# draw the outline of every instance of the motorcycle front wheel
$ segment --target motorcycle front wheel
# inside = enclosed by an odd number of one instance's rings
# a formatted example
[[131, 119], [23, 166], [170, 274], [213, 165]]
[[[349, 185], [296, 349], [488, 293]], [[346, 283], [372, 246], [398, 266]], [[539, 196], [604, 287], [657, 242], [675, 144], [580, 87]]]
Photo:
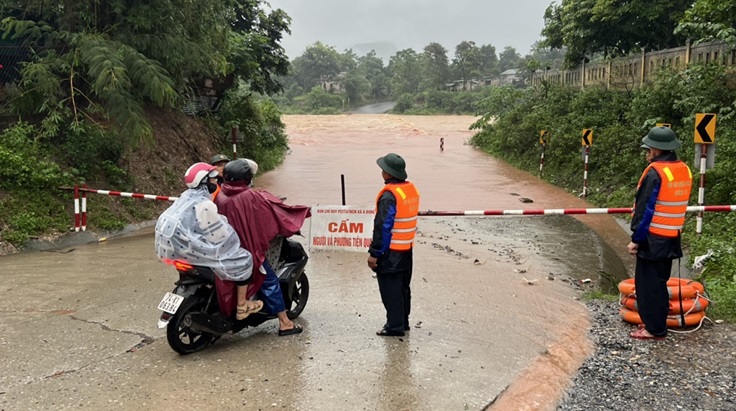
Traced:
[[201, 350], [207, 346], [212, 340], [214, 336], [210, 333], [198, 332], [193, 331], [185, 321], [187, 315], [194, 312], [201, 312], [205, 310], [207, 301], [196, 295], [192, 295], [184, 300], [174, 316], [171, 318], [167, 328], [167, 340], [171, 348], [176, 352], [182, 355], [190, 354]]
[[306, 306], [309, 295], [309, 282], [306, 273], [303, 272], [295, 282], [289, 291], [291, 303], [289, 307], [287, 307], [287, 317], [292, 320], [298, 317], [302, 312]]

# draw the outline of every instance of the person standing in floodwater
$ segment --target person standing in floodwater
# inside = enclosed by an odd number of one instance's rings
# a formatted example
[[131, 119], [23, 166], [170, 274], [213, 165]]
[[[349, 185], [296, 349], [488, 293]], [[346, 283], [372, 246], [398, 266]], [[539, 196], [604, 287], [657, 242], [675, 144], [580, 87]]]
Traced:
[[667, 285], [670, 276], [673, 260], [682, 257], [681, 234], [692, 184], [692, 174], [688, 166], [677, 158], [674, 150], [681, 145], [673, 131], [667, 127], [654, 127], [642, 140], [641, 148], [647, 150], [646, 158], [650, 164], [644, 171], [638, 183], [631, 223], [632, 236], [627, 248], [630, 254], [636, 255], [635, 288], [638, 310], [644, 326], [629, 334], [633, 339], [664, 339], [667, 334], [667, 317], [669, 310], [669, 296]]
[[440, 140], [440, 150], [443, 151], [444, 151], [444, 138], [441, 137]]
[[376, 212], [374, 220], [373, 238], [369, 248], [368, 266], [376, 273], [381, 298], [386, 311], [386, 323], [376, 334], [380, 336], [404, 336], [409, 329], [409, 317], [411, 306], [411, 292], [410, 287], [413, 265], [413, 246], [418, 216], [420, 196], [414, 184], [407, 181], [406, 164], [402, 157], [394, 153], [390, 153], [376, 160], [382, 171], [382, 175], [385, 185], [379, 192], [376, 201]]

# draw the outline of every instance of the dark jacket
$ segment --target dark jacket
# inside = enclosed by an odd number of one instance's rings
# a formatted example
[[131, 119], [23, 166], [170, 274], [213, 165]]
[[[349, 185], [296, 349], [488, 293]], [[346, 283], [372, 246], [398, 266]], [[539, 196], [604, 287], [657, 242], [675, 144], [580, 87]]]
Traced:
[[[391, 238], [391, 232], [397, 210], [396, 200], [394, 196], [390, 191], [386, 191], [381, 196], [377, 204], [377, 211], [374, 219], [373, 238], [369, 250], [369, 254], [373, 257], [378, 258], [376, 272], [389, 273], [410, 270], [412, 266], [413, 250], [405, 251], [394, 251], [389, 249]], [[400, 184], [405, 181], [393, 178], [393, 177], [385, 181], [385, 184]]]
[[[634, 210], [630, 227], [632, 231], [631, 241], [639, 245], [637, 256], [644, 259], [656, 261], [661, 260], [674, 259], [682, 257], [681, 240], [680, 236], [673, 238], [663, 237], [649, 233], [649, 226], [653, 218], [655, 204], [661, 185], [661, 179], [655, 168], [650, 168], [640, 185], [636, 193]], [[661, 161], [676, 161], [678, 156], [673, 152], [666, 152], [661, 155], [653, 158], [652, 162]]]

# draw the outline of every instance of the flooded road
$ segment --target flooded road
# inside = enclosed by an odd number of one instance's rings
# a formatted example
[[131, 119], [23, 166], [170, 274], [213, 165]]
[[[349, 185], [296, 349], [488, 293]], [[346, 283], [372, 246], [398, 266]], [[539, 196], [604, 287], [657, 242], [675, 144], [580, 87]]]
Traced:
[[[609, 216], [586, 216], [579, 220], [562, 216], [545, 217], [421, 218], [415, 253], [411, 330], [404, 339], [375, 336], [385, 319], [376, 284], [361, 253], [311, 252], [307, 269], [311, 287], [310, 301], [298, 322], [306, 328], [301, 336], [277, 337], [275, 321], [223, 338], [203, 352], [181, 358], [168, 347], [164, 332], [154, 327], [159, 314], [156, 305], [177, 278], [174, 270], [156, 261], [150, 229], [138, 235], [56, 251], [0, 257], [0, 340], [4, 361], [0, 363], [0, 409], [62, 409], [83, 407], [119, 409], [180, 409], [395, 410], [482, 409], [493, 403], [494, 409], [551, 409], [589, 350], [587, 309], [580, 301], [575, 279], [593, 277], [596, 271], [615, 271], [622, 264], [616, 257], [627, 237]], [[406, 117], [382, 115], [285, 116], [292, 149], [282, 168], [258, 177], [255, 185], [287, 197], [290, 203], [334, 205], [341, 203], [340, 174], [345, 174], [347, 204], [370, 206], [383, 182], [374, 159], [393, 150], [406, 158], [409, 179], [416, 183], [422, 195], [422, 210], [585, 207], [585, 202], [466, 146], [470, 117]], [[532, 198], [533, 204], [520, 203], [519, 197]], [[444, 151], [439, 151], [439, 137], [444, 138]]]

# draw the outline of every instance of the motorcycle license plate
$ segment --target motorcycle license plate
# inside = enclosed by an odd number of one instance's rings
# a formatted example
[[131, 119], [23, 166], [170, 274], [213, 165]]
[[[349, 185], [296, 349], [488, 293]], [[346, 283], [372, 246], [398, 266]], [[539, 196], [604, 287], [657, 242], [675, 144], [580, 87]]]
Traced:
[[170, 292], [167, 292], [159, 304], [158, 309], [171, 314], [175, 314], [184, 299], [184, 297], [178, 295]]

